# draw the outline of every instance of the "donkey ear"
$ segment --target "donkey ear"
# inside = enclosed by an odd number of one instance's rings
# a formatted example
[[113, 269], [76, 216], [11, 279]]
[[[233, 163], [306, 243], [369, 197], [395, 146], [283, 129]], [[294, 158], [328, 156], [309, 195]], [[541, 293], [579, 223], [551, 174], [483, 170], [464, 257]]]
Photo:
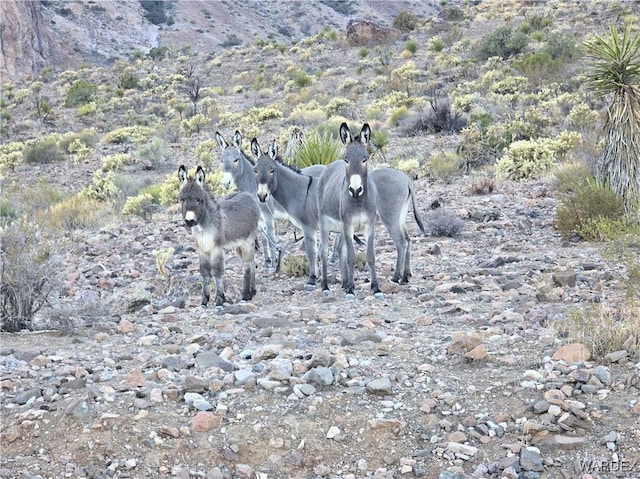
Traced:
[[196, 171], [196, 182], [201, 185], [199, 186], [204, 186], [205, 178], [205, 173], [204, 169], [200, 166], [199, 165]]
[[269, 150], [268, 152], [270, 157], [275, 160], [277, 158], [278, 154], [278, 146], [275, 140], [273, 140], [271, 144], [269, 146]]
[[180, 183], [183, 184], [187, 181], [187, 170], [185, 166], [183, 165], [181, 165], [178, 170], [178, 175]]
[[368, 146], [371, 136], [371, 131], [370, 127], [368, 123], [364, 123], [362, 127], [360, 134], [360, 141], [363, 145]]
[[346, 122], [343, 122], [340, 126], [339, 133], [340, 131], [340, 137], [343, 143], [346, 144], [352, 142], [352, 136], [348, 126]]
[[218, 131], [216, 131], [214, 137], [215, 135], [215, 139], [220, 147], [220, 148], [224, 150], [225, 149], [229, 146], [227, 142], [223, 137]]
[[242, 134], [238, 131], [240, 130], [236, 130], [233, 137], [233, 144], [239, 149], [241, 149], [242, 145]]
[[260, 147], [257, 139], [253, 138], [251, 142], [251, 150], [253, 154], [257, 159], [261, 156]]

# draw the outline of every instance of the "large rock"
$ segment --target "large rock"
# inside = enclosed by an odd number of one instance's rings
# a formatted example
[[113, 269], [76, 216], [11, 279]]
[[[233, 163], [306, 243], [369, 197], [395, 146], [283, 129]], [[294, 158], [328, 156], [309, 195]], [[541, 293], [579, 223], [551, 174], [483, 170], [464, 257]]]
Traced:
[[355, 44], [359, 44], [382, 43], [396, 39], [400, 36], [400, 32], [394, 29], [382, 26], [369, 20], [361, 19], [350, 19], [346, 27], [346, 35], [349, 41]]

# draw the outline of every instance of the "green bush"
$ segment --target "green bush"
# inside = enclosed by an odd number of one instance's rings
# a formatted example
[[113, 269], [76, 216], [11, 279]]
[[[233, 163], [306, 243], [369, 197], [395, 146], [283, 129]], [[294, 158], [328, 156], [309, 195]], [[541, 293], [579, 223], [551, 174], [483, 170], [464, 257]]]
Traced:
[[455, 151], [448, 150], [443, 152], [437, 152], [433, 154], [429, 162], [429, 166], [428, 170], [431, 175], [432, 176], [448, 184], [460, 170], [461, 158]]
[[106, 204], [80, 194], [79, 194], [53, 205], [50, 209], [48, 216], [48, 224], [53, 228], [61, 228], [68, 231], [79, 229], [95, 228], [104, 224], [104, 216], [106, 208]]
[[405, 42], [405, 50], [409, 51], [410, 53], [415, 54], [418, 48], [418, 42], [414, 39], [410, 39]]
[[58, 140], [55, 136], [50, 136], [42, 139], [33, 144], [26, 146], [23, 150], [23, 161], [28, 164], [43, 164], [52, 163], [65, 160], [67, 155], [61, 149], [59, 145]]
[[419, 19], [415, 14], [406, 11], [402, 11], [395, 17], [392, 23], [392, 26], [397, 29], [404, 32], [409, 32], [414, 30], [418, 27]]
[[303, 255], [287, 255], [282, 259], [281, 264], [281, 271], [285, 274], [291, 277], [303, 277], [308, 276], [309, 272], [309, 266], [308, 259]]
[[622, 201], [610, 188], [595, 181], [593, 177], [586, 167], [579, 165], [559, 170], [556, 174], [560, 202], [556, 210], [554, 225], [564, 238], [568, 238], [575, 234], [586, 240], [597, 241], [614, 238], [627, 228], [628, 224], [624, 217], [624, 211]]
[[145, 219], [149, 217], [149, 212], [157, 202], [156, 202], [151, 194], [147, 193], [141, 193], [141, 194], [128, 198], [123, 207], [121, 213], [125, 215], [139, 216]]
[[500, 158], [496, 164], [496, 173], [498, 177], [511, 179], [517, 181], [526, 181], [540, 176], [548, 171], [553, 166], [556, 156], [557, 146], [556, 141], [546, 138], [535, 140], [524, 140], [516, 141], [510, 144], [505, 154]]
[[327, 132], [314, 131], [306, 135], [301, 143], [295, 148], [293, 157], [294, 163], [299, 169], [318, 164], [327, 164], [331, 163], [340, 157], [342, 148], [340, 142]]
[[70, 145], [75, 142], [79, 141], [89, 148], [93, 149], [97, 140], [97, 134], [95, 130], [91, 129], [87, 129], [77, 133], [73, 132], [65, 134], [60, 138], [59, 142], [59, 146], [62, 151], [66, 152], [70, 152]]
[[307, 87], [311, 82], [311, 77], [305, 72], [301, 70], [299, 70], [295, 72], [294, 77], [294, 81], [297, 86], [301, 88]]
[[125, 89], [123, 90], [130, 89], [137, 89], [139, 84], [139, 78], [137, 74], [131, 71], [126, 71], [121, 74], [118, 84], [118, 88]]
[[528, 39], [527, 35], [521, 32], [513, 33], [510, 27], [504, 26], [498, 28], [494, 31], [482, 37], [476, 49], [476, 56], [482, 61], [492, 57], [498, 57], [505, 59], [522, 52], [528, 43]]
[[88, 81], [83, 79], [75, 81], [68, 91], [66, 97], [65, 106], [71, 108], [80, 106], [88, 103], [94, 100], [97, 91], [97, 87]]
[[165, 140], [155, 136], [150, 142], [144, 144], [137, 152], [137, 156], [145, 169], [154, 170], [166, 164], [169, 160], [171, 156], [171, 152], [169, 149]]

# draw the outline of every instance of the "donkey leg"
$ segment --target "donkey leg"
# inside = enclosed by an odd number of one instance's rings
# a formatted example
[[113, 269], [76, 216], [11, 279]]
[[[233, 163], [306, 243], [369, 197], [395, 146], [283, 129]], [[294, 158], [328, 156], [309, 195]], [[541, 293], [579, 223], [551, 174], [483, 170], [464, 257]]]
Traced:
[[[346, 253], [344, 258], [344, 262], [342, 283], [348, 298], [349, 297], [354, 295], [354, 280], [355, 260], [356, 258], [353, 237], [353, 228], [349, 225], [345, 223], [343, 229], [341, 241], [343, 242], [343, 248], [345, 248]], [[371, 242], [371, 248], [373, 245]]]
[[411, 240], [407, 232], [406, 241], [406, 249], [404, 267], [404, 271], [402, 279], [402, 283], [404, 284], [408, 283], [411, 275], [410, 261], [411, 245]]
[[309, 277], [305, 287], [306, 290], [314, 290], [317, 279], [317, 258], [318, 248], [315, 227], [312, 228], [306, 228], [304, 231], [304, 243], [307, 257], [309, 264]]
[[322, 272], [321, 283], [321, 287], [323, 291], [323, 294], [327, 295], [329, 291], [327, 275], [328, 251], [328, 241], [329, 233], [326, 224], [322, 223], [320, 229], [320, 248], [321, 264]]
[[212, 267], [215, 285], [216, 287], [216, 297], [215, 301], [217, 306], [222, 306], [225, 301], [224, 287], [223, 280], [222, 276], [224, 268], [224, 259], [223, 252], [222, 248], [216, 247], [213, 253], [213, 267]]
[[255, 278], [255, 267], [253, 250], [251, 246], [252, 241], [247, 242], [249, 243], [243, 245], [238, 248], [238, 253], [242, 260], [243, 268], [243, 284], [242, 299], [247, 301], [252, 299], [256, 293]]
[[377, 299], [383, 299], [383, 294], [380, 290], [377, 278], [375, 267], [375, 259], [374, 236], [374, 222], [372, 221], [369, 228], [367, 239], [367, 262], [370, 274], [371, 282], [371, 289]]
[[209, 301], [210, 297], [211, 266], [209, 259], [206, 255], [200, 253], [199, 258], [200, 271], [202, 282], [202, 298], [201, 305], [206, 307]]

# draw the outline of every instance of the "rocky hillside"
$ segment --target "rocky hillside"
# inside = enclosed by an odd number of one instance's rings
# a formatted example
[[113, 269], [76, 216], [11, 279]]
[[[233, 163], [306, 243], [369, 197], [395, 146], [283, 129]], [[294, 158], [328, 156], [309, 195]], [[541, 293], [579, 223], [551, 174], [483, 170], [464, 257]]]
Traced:
[[147, 53], [151, 48], [166, 46], [179, 50], [189, 47], [196, 51], [214, 54], [229, 46], [253, 44], [257, 38], [274, 40], [288, 44], [317, 33], [325, 25], [342, 31], [351, 17], [365, 18], [389, 26], [392, 20], [400, 11], [411, 11], [422, 17], [429, 18], [437, 14], [439, 1], [412, 2], [404, 0], [392, 1], [374, 1], [352, 0], [341, 2], [324, 1], [304, 2], [266, 0], [206, 1], [177, 0], [147, 3], [163, 3], [162, 13], [166, 16], [152, 24], [149, 13], [138, 0], [125, 2], [113, 0], [61, 2], [33, 0], [8, 0], [0, 3], [0, 65], [3, 76], [13, 81], [24, 78], [35, 78], [42, 68], [51, 67], [56, 71], [76, 68], [82, 64], [105, 65], [116, 59], [129, 57], [136, 51]]

